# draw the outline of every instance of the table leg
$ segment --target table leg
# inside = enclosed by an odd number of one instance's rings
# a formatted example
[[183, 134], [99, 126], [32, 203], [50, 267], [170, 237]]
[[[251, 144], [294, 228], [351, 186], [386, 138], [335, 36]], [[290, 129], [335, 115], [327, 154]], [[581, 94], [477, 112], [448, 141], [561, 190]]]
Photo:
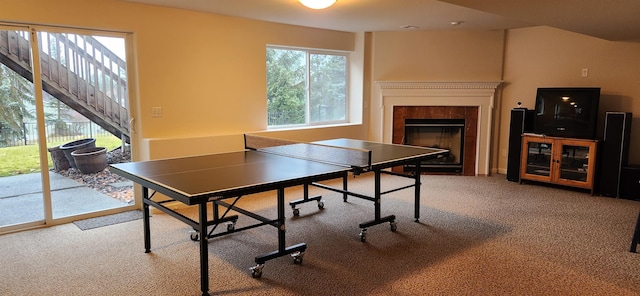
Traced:
[[303, 197], [302, 199], [294, 200], [290, 202], [289, 203], [293, 211], [294, 216], [299, 216], [299, 209], [295, 207], [300, 204], [306, 203], [312, 201], [316, 201], [318, 204], [318, 208], [322, 209], [323, 207], [324, 209], [324, 203], [322, 200], [322, 196], [319, 195], [311, 197], [309, 195], [309, 183], [305, 183], [304, 185], [303, 183]]
[[419, 222], [420, 214], [420, 209], [421, 179], [421, 161], [417, 161], [415, 165], [415, 185], [414, 190], [415, 198], [414, 202], [415, 212], [415, 222]]
[[375, 221], [380, 220], [381, 212], [381, 174], [380, 170], [375, 170], [374, 175], [374, 195], [375, 217]]
[[381, 217], [381, 194], [382, 196], [381, 187], [381, 170], [377, 168], [374, 172], [374, 195], [373, 199], [374, 203], [374, 220], [368, 222], [360, 223], [359, 226], [361, 230], [359, 234], [361, 241], [364, 242], [366, 241], [366, 231], [368, 227], [376, 225], [387, 222], [389, 222], [392, 231], [396, 231], [395, 215], [391, 215], [383, 217]]
[[145, 201], [149, 199], [149, 189], [146, 187], [142, 187], [143, 193], [143, 219], [144, 239], [145, 253], [151, 253], [150, 230], [150, 211], [149, 204]]
[[284, 188], [277, 188], [277, 195], [278, 229], [278, 252], [285, 252], [286, 246], [286, 235], [285, 216], [284, 209], [285, 199]]
[[637, 219], [637, 221], [632, 239], [631, 245], [630, 248], [630, 252], [636, 252], [638, 243], [640, 243], [640, 212]]
[[343, 201], [346, 202], [348, 198], [348, 173], [345, 173], [342, 178], [343, 180]]
[[200, 257], [201, 289], [203, 296], [208, 295], [209, 287], [209, 279], [208, 256], [208, 236], [207, 219], [208, 221], [207, 212], [207, 202], [199, 203], [199, 227], [198, 231], [200, 232]]
[[286, 255], [291, 254], [294, 259], [294, 263], [298, 264], [302, 264], [302, 257], [306, 248], [306, 243], [300, 243], [292, 246], [286, 247], [286, 231], [285, 220], [286, 220], [284, 207], [285, 205], [285, 192], [284, 188], [277, 188], [277, 214], [278, 216], [276, 225], [278, 233], [278, 249], [269, 253], [256, 257], [255, 261], [257, 265], [249, 269], [252, 271], [252, 277], [257, 278], [261, 277], [262, 273], [262, 269], [266, 261]]

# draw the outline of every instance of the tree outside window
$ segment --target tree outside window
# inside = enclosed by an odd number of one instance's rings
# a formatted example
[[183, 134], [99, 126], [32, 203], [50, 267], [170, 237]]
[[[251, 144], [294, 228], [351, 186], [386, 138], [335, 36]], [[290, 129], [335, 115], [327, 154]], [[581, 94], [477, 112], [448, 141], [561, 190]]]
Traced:
[[342, 53], [313, 52], [295, 49], [267, 48], [266, 60], [267, 68], [267, 88], [268, 126], [273, 127], [297, 125], [312, 125], [345, 122], [347, 110], [347, 55]]
[[25, 79], [17, 73], [6, 67], [0, 64], [0, 147], [8, 146], [13, 140], [23, 138], [25, 133], [24, 124], [26, 121], [35, 119], [35, 99], [31, 82]]

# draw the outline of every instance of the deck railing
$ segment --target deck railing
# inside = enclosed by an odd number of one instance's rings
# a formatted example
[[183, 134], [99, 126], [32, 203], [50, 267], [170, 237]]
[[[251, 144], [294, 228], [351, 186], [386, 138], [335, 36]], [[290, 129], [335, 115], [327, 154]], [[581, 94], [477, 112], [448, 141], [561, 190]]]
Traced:
[[[45, 124], [45, 128], [47, 137], [46, 142], [49, 143], [58, 143], [71, 141], [83, 138], [92, 138], [112, 135], [110, 133], [91, 121], [84, 121], [80, 122], [53, 122]], [[21, 135], [11, 137], [2, 137], [0, 140], [0, 148], [20, 146], [34, 145], [38, 143], [37, 123], [33, 122], [23, 123]]]

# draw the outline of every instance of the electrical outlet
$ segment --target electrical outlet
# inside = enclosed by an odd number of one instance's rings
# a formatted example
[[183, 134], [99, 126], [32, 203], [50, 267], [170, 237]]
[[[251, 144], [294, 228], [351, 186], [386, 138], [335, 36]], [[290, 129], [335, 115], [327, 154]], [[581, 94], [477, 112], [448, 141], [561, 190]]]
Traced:
[[152, 107], [151, 114], [152, 112], [152, 117], [162, 117], [162, 107]]
[[589, 69], [585, 69], [587, 68], [583, 69], [582, 68], [581, 76], [584, 77], [588, 77], [589, 71]]

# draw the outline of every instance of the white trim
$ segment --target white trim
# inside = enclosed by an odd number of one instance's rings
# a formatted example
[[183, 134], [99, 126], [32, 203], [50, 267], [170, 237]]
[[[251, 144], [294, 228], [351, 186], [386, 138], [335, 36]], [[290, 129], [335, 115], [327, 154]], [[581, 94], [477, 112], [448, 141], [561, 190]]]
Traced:
[[389, 81], [377, 81], [376, 83], [378, 84], [381, 90], [400, 89], [406, 90], [413, 89], [419, 89], [423, 90], [427, 89], [431, 90], [435, 90], [454, 89], [458, 90], [465, 89], [472, 89], [477, 90], [484, 89], [493, 91], [503, 82], [421, 82], [399, 81], [387, 82]]

